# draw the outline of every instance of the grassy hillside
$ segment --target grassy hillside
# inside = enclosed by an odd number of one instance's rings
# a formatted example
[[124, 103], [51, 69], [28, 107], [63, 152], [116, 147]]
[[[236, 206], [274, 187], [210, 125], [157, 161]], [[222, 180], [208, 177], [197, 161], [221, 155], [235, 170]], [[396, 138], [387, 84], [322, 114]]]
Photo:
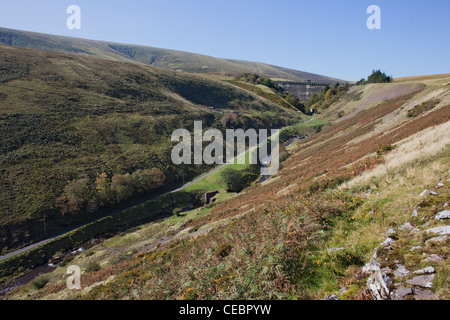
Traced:
[[[448, 262], [448, 239], [436, 246], [430, 239], [437, 236], [424, 232], [428, 228], [445, 225], [445, 221], [437, 221], [433, 216], [449, 204], [450, 122], [450, 76], [444, 75], [437, 78], [402, 80], [407, 86], [398, 87], [397, 83], [368, 85], [352, 88], [346, 97], [348, 106], [339, 101], [329, 107], [328, 118], [337, 118], [330, 110], [344, 110], [345, 115], [315, 134], [295, 142], [286, 148], [290, 155], [283, 163], [279, 173], [262, 183], [254, 185], [237, 194], [221, 194], [216, 203], [134, 229], [105, 241], [100, 241], [79, 255], [70, 258], [44, 277], [47, 285], [39, 290], [32, 284], [20, 288], [9, 298], [20, 299], [305, 299], [321, 299], [327, 294], [336, 293], [343, 299], [372, 299], [366, 287], [367, 277], [359, 271], [384, 239], [388, 228], [398, 229], [392, 250], [382, 250], [383, 266], [389, 266], [394, 284], [404, 281], [393, 273], [399, 262], [411, 271], [432, 265], [436, 271], [430, 290], [432, 298], [449, 299]], [[82, 289], [77, 291], [66, 290], [65, 264], [70, 262], [82, 268]], [[428, 101], [439, 99], [432, 109], [424, 109], [410, 117], [408, 112]], [[437, 196], [424, 199], [420, 194], [425, 189], [433, 191], [438, 181], [442, 183]], [[414, 234], [399, 227], [409, 220], [419, 231]], [[429, 263], [426, 259], [435, 253], [442, 258]], [[413, 210], [420, 204], [419, 217], [410, 217]], [[419, 246], [418, 252], [411, 250], [412, 246]], [[410, 295], [410, 299], [419, 299], [419, 295]]]
[[[101, 212], [147, 198], [181, 182], [208, 170], [206, 166], [175, 166], [169, 158], [174, 143], [169, 140], [174, 129], [183, 128], [193, 131], [193, 121], [203, 121], [203, 128], [278, 128], [301, 120], [301, 114], [283, 108], [238, 88], [224, 83], [138, 64], [4, 46], [0, 46], [0, 161], [1, 165], [0, 204], [1, 243], [0, 252], [4, 252], [52, 234], [79, 222], [91, 219]], [[44, 231], [44, 215], [47, 223]]]
[[344, 83], [345, 81], [315, 74], [275, 66], [262, 63], [227, 59], [216, 58], [204, 55], [173, 50], [127, 44], [112, 43], [51, 35], [8, 29], [0, 28], [0, 44], [11, 46], [36, 49], [64, 53], [78, 54], [107, 59], [131, 62], [137, 62], [165, 69], [206, 75], [233, 76], [244, 73], [257, 73], [272, 78], [299, 81], [310, 80], [316, 82], [325, 82], [334, 84], [338, 81]]

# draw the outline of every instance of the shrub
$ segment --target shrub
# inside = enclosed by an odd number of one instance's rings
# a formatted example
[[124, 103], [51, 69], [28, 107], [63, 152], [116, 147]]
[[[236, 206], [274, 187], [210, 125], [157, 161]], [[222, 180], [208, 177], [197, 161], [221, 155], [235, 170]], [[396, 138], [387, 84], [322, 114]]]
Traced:
[[395, 149], [397, 147], [389, 144], [383, 144], [381, 145], [380, 145], [377, 151], [377, 156], [380, 157], [385, 154]]
[[221, 243], [216, 249], [214, 255], [219, 258], [224, 258], [229, 255], [230, 251], [231, 253], [232, 245], [228, 243]]
[[438, 104], [439, 104], [440, 100], [436, 99], [437, 100], [430, 100], [422, 103], [422, 104], [414, 106], [412, 109], [408, 110], [407, 115], [409, 117], [416, 117], [423, 113], [424, 113], [432, 109]]
[[87, 266], [86, 268], [86, 272], [89, 273], [99, 271], [101, 269], [100, 265], [96, 262], [90, 262]]
[[38, 290], [43, 288], [49, 281], [50, 280], [46, 277], [41, 277], [33, 281], [32, 282], [31, 284], [34, 289]]
[[309, 184], [308, 191], [311, 193], [315, 193], [318, 191], [322, 191], [328, 189], [333, 189], [350, 179], [348, 176], [340, 176], [330, 179], [325, 179], [317, 181], [316, 181], [310, 185]]
[[183, 211], [183, 208], [177, 208], [173, 209], [173, 215], [180, 216]]

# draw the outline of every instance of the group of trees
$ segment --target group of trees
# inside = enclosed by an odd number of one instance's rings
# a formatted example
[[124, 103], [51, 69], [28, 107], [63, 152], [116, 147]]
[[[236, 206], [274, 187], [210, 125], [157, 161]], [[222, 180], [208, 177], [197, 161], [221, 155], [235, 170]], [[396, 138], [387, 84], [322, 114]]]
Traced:
[[274, 81], [267, 77], [261, 77], [260, 75], [252, 73], [245, 73], [235, 77], [236, 82], [237, 81], [242, 81], [254, 84], [261, 84], [266, 86], [272, 89], [276, 92], [283, 93], [285, 90], [276, 84]]
[[151, 169], [144, 169], [138, 170], [132, 173], [121, 174], [117, 173], [110, 176], [106, 173], [102, 173], [97, 176], [94, 182], [86, 177], [70, 181], [65, 187], [62, 195], [56, 199], [56, 207], [60, 209], [62, 214], [73, 214], [82, 211], [94, 212], [100, 207], [106, 206], [127, 200], [137, 193], [151, 192], [158, 189], [163, 186], [166, 178], [163, 172], [155, 167]]
[[392, 80], [392, 76], [388, 76], [384, 73], [386, 72], [381, 72], [381, 70], [373, 70], [371, 75], [368, 76], [367, 80], [366, 80], [363, 78], [356, 83], [358, 85], [362, 85], [372, 83], [390, 83]]
[[313, 108], [318, 109], [325, 109], [338, 99], [343, 93], [348, 91], [349, 87], [349, 84], [341, 85], [337, 83], [332, 87], [328, 84], [317, 94], [311, 95], [309, 100], [305, 104], [305, 108], [309, 110], [309, 109]]

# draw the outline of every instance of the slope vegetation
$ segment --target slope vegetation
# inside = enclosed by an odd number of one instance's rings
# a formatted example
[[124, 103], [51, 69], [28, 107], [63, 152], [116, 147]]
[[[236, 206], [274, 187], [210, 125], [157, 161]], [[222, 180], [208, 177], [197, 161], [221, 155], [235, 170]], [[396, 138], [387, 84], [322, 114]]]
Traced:
[[344, 81], [324, 76], [256, 62], [216, 58], [204, 55], [173, 50], [134, 45], [113, 43], [50, 35], [38, 33], [0, 28], [0, 44], [11, 46], [43, 50], [64, 53], [78, 54], [107, 59], [130, 62], [137, 62], [165, 69], [207, 75], [216, 75], [224, 77], [233, 76], [244, 73], [257, 73], [272, 78], [299, 81], [310, 80], [316, 82], [334, 83]]
[[203, 121], [204, 129], [213, 127], [223, 130], [230, 128], [280, 128], [298, 121], [303, 117], [300, 113], [285, 109], [269, 101], [230, 85], [192, 75], [177, 73], [139, 64], [20, 48], [0, 46], [0, 161], [1, 165], [0, 204], [1, 241], [0, 252], [5, 252], [62, 230], [78, 222], [89, 220], [103, 210], [150, 197], [208, 170], [208, 166], [175, 166], [169, 157], [173, 146], [170, 137], [174, 129], [183, 128], [193, 131], [193, 121]]
[[[10, 298], [157, 299], [321, 299], [327, 294], [337, 294], [342, 299], [371, 299], [375, 297], [366, 287], [366, 276], [360, 271], [383, 240], [389, 227], [399, 229], [408, 219], [420, 230], [437, 226], [448, 225], [448, 221], [435, 221], [433, 217], [448, 206], [450, 147], [449, 125], [450, 121], [450, 76], [444, 75], [434, 78], [402, 80], [407, 86], [399, 90], [395, 83], [356, 87], [346, 98], [354, 103], [345, 110], [349, 116], [323, 128], [321, 132], [295, 142], [286, 148], [290, 154], [278, 174], [235, 195], [223, 196], [215, 203], [160, 222], [151, 223], [92, 246], [84, 252], [64, 262], [45, 278], [47, 283], [43, 289], [37, 289], [31, 285], [21, 287]], [[437, 235], [425, 232], [407, 234], [401, 228], [393, 245], [381, 253], [393, 272], [396, 262], [411, 270], [432, 266], [436, 273], [426, 295], [430, 298], [449, 299], [448, 264], [448, 238], [435, 245], [431, 239]], [[82, 267], [82, 289], [77, 291], [67, 290], [65, 284], [65, 262]], [[423, 201], [418, 217], [411, 220], [411, 214], [422, 200], [421, 191], [434, 189], [438, 180], [442, 184], [437, 198], [430, 197]], [[413, 113], [408, 112], [428, 101], [439, 99], [432, 108]], [[381, 98], [367, 105], [365, 97], [378, 93]], [[416, 286], [405, 283], [406, 289], [420, 293]], [[340, 100], [328, 110], [344, 107]], [[424, 295], [416, 294], [408, 297], [417, 300]], [[403, 280], [392, 272], [397, 283]], [[430, 263], [430, 255], [440, 256]], [[411, 250], [411, 245], [421, 248], [417, 251]]]

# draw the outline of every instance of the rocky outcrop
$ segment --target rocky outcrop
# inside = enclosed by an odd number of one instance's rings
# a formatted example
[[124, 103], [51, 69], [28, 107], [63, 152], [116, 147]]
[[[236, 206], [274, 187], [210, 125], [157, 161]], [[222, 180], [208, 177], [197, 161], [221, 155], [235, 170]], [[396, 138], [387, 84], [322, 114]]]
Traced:
[[449, 244], [450, 225], [447, 221], [450, 217], [450, 210], [447, 210], [450, 191], [449, 181], [442, 178], [435, 188], [440, 191], [425, 190], [419, 195], [425, 197], [411, 214], [411, 218], [399, 227], [398, 232], [393, 228], [388, 229], [385, 235], [386, 239], [376, 248], [370, 261], [359, 272], [367, 277], [367, 287], [375, 300], [426, 300], [435, 299], [434, 282], [438, 272], [436, 268], [446, 257], [440, 255], [442, 247]]

